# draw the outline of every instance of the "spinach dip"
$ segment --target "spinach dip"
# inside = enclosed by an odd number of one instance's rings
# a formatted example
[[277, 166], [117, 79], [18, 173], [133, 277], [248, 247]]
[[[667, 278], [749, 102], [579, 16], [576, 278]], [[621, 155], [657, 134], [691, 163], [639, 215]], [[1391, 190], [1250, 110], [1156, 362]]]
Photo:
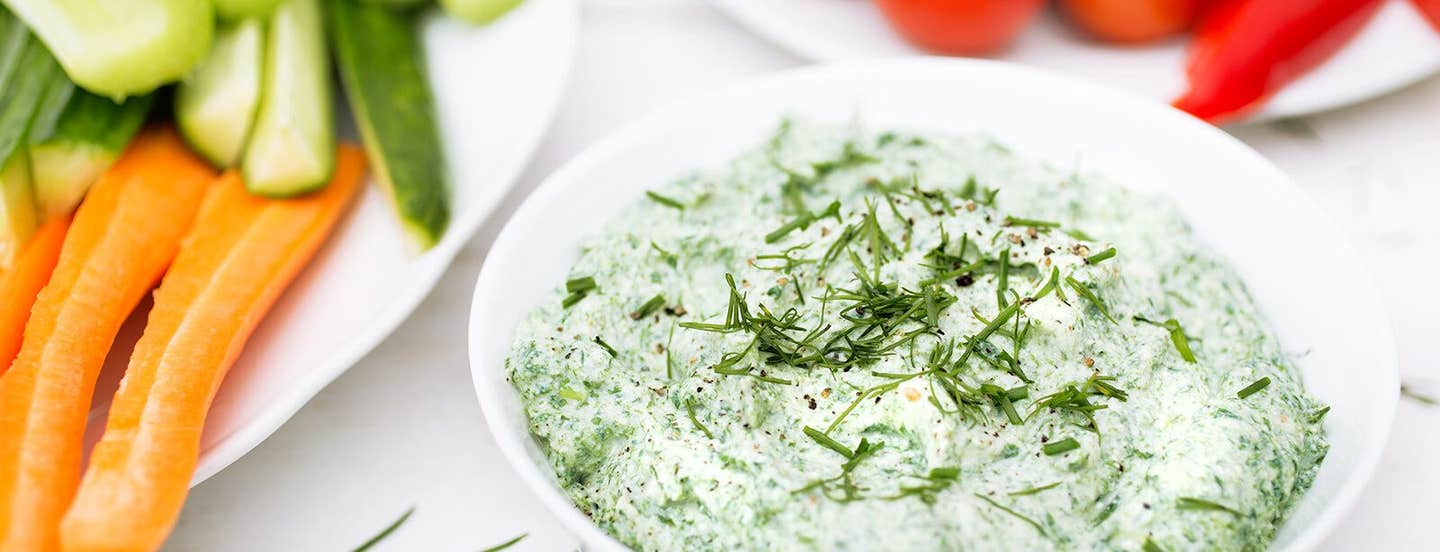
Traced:
[[1299, 375], [1233, 269], [1195, 239], [1175, 208], [1164, 199], [1121, 188], [1098, 175], [1076, 174], [1023, 159], [988, 137], [915, 134], [787, 121], [766, 141], [724, 166], [659, 184], [584, 244], [567, 280], [519, 326], [506, 364], [535, 438], [573, 502], [605, 531], [638, 550], [820, 549], [825, 550], [946, 550], [975, 549], [1264, 550], [1312, 481], [1328, 447], [1319, 421], [1328, 410], [1305, 392]]

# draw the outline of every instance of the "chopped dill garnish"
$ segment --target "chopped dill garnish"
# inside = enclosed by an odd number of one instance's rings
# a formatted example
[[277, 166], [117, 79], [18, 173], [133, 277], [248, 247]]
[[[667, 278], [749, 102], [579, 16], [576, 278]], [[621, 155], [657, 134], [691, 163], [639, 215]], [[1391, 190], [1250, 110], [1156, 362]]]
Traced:
[[354, 552], [365, 552], [387, 538], [400, 527], [405, 524], [415, 511], [416, 508], [412, 506], [399, 517], [377, 534], [356, 548], [355, 547]]
[[665, 346], [666, 375], [667, 379], [674, 379], [673, 366], [673, 350], [672, 346], [676, 325], [672, 322]]
[[1003, 222], [1003, 226], [1015, 226], [1030, 227], [1039, 230], [1047, 230], [1061, 227], [1061, 223], [1057, 222], [1007, 216]]
[[1230, 513], [1237, 516], [1242, 515], [1239, 511], [1219, 503], [1203, 499], [1188, 497], [1179, 497], [1177, 504], [1177, 509], [1184, 510], [1215, 511]]
[[803, 213], [765, 236], [765, 243], [775, 243], [796, 229], [808, 229], [809, 225], [817, 221], [827, 218], [834, 218], [838, 223], [842, 221], [840, 217], [840, 201], [832, 201], [823, 211], [814, 213]]
[[1097, 264], [1111, 258], [1115, 257], [1117, 254], [1116, 248], [1110, 247], [1098, 253], [1089, 256], [1085, 258], [1086, 264]]
[[947, 489], [959, 479], [960, 471], [958, 467], [939, 467], [931, 469], [928, 474], [921, 476], [910, 476], [919, 479], [925, 479], [925, 483], [918, 485], [901, 485], [893, 495], [881, 497], [883, 500], [892, 501], [913, 497], [917, 497], [924, 503], [934, 505], [938, 500], [938, 494]]
[[835, 477], [814, 480], [805, 486], [790, 492], [795, 495], [819, 489], [822, 494], [829, 499], [842, 504], [865, 499], [862, 493], [868, 489], [856, 485], [853, 478], [853, 471], [866, 459], [872, 456], [883, 447], [884, 443], [878, 443], [872, 446], [866, 439], [862, 438], [854, 451], [841, 466], [841, 473]]
[[1239, 399], [1244, 399], [1262, 390], [1270, 385], [1271, 381], [1269, 377], [1263, 377], [1242, 389], [1236, 394]]
[[974, 496], [983, 500], [998, 509], [1015, 517], [1033, 527], [1043, 536], [1048, 536], [1043, 526], [1033, 519], [1018, 512], [1004, 505], [993, 499], [978, 493], [974, 493]]
[[1164, 328], [1168, 330], [1172, 343], [1182, 358], [1186, 362], [1194, 364], [1198, 361], [1189, 345], [1189, 341], [1181, 325], [1176, 319], [1172, 318], [1162, 322], [1156, 322], [1140, 316], [1135, 316], [1134, 319], [1147, 324]]
[[524, 533], [498, 545], [483, 550], [480, 552], [499, 552], [508, 549], [528, 537], [528, 533]]
[[678, 210], [684, 211], [686, 207], [684, 203], [652, 191], [647, 190], [645, 193], [648, 198], [657, 203], [664, 206]]
[[987, 188], [981, 189], [973, 175], [971, 175], [961, 189], [958, 195], [963, 199], [969, 200], [981, 205], [992, 206], [1000, 190], [993, 188]]
[[648, 316], [664, 306], [665, 300], [663, 294], [657, 294], [641, 305], [637, 310], [630, 313], [629, 316], [632, 320], [639, 320]]
[[678, 257], [677, 255], [666, 250], [661, 247], [653, 241], [650, 242], [650, 247], [659, 254], [666, 264], [667, 264], [672, 268], [676, 268], [678, 264]]
[[986, 383], [980, 386], [980, 391], [991, 399], [1004, 413], [1011, 424], [1016, 425], [1023, 425], [1024, 420], [1015, 409], [1009, 391], [994, 384]]
[[607, 343], [599, 336], [594, 336], [593, 342], [598, 345], [613, 358], [618, 358], [618, 354], [616, 350]]
[[1319, 409], [1311, 414], [1308, 421], [1312, 424], [1321, 423], [1331, 409], [1330, 405]]
[[708, 438], [713, 440], [714, 436], [708, 428], [700, 422], [696, 415], [693, 401], [686, 401], [686, 407], [688, 416], [694, 427], [702, 433]]
[[803, 433], [819, 444], [844, 456], [848, 459], [855, 457], [854, 451], [830, 437], [826, 434], [809, 426], [803, 426]]
[[1062, 440], [1046, 444], [1041, 447], [1044, 454], [1052, 456], [1066, 453], [1080, 448], [1080, 444], [1072, 437], [1068, 437]]
[[1164, 548], [1154, 542], [1151, 538], [1147, 537], [1142, 547], [1142, 552], [1166, 552]]
[[1106, 319], [1112, 323], [1117, 323], [1110, 314], [1106, 305], [1093, 291], [1089, 289], [1088, 285], [1077, 280], [1072, 277], [1066, 277], [1066, 283], [1079, 295], [1084, 298], [1097, 308], [1097, 309]]
[[1063, 483], [1058, 481], [1053, 483], [1042, 485], [1019, 491], [1009, 492], [1008, 495], [1013, 497], [1018, 496], [1024, 496], [1036, 494], [1057, 487]]

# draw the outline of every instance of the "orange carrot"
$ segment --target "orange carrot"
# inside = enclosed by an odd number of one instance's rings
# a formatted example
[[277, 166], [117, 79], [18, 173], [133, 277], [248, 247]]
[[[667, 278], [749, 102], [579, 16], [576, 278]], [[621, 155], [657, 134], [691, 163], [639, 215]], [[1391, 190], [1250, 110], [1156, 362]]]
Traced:
[[50, 279], [58, 258], [69, 223], [68, 217], [60, 217], [47, 222], [27, 244], [10, 271], [0, 274], [0, 376], [7, 371], [20, 348], [25, 325], [38, 294]]
[[237, 172], [228, 173], [207, 197], [191, 233], [155, 295], [155, 304], [111, 408], [104, 435], [94, 450], [75, 500], [60, 526], [63, 550], [149, 551], [160, 548], [181, 510], [198, 457], [202, 431], [209, 406], [224, 376], [259, 321], [322, 244], [358, 188], [365, 167], [364, 155], [355, 147], [341, 145], [332, 182], [320, 193], [299, 199], [271, 200], [250, 196]]
[[96, 378], [120, 326], [168, 267], [215, 177], [205, 162], [191, 154], [173, 129], [154, 129], [143, 132], [93, 186], [72, 222], [52, 278], [38, 296], [18, 355], [10, 371], [0, 378], [0, 552], [43, 552], [58, 549], [59, 522], [79, 483], [83, 433]]

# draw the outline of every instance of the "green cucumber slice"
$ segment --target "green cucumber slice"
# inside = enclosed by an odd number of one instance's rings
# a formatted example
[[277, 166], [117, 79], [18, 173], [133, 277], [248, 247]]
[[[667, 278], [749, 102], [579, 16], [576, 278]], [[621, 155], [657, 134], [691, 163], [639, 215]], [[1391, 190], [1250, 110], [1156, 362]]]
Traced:
[[261, 91], [261, 65], [264, 42], [264, 25], [259, 19], [249, 19], [218, 28], [213, 49], [191, 78], [177, 87], [175, 99], [175, 115], [181, 132], [194, 149], [217, 167], [227, 168], [238, 162], [253, 125]]
[[242, 170], [249, 190], [258, 195], [273, 197], [295, 196], [323, 188], [328, 182], [334, 165], [334, 138], [329, 59], [325, 47], [319, 0], [287, 0], [274, 11], [269, 19], [265, 43], [263, 81], [260, 104], [255, 126], [242, 162]]
[[524, 0], [440, 0], [443, 9], [452, 16], [474, 24], [487, 24], [499, 18], [521, 4]]
[[4, 0], [10, 7], [46, 44], [73, 81], [94, 93], [117, 99], [148, 92], [163, 84], [177, 80], [187, 74], [209, 49], [212, 37], [213, 11], [210, 1], [184, 0]]
[[267, 17], [283, 0], [213, 0], [216, 13], [222, 18], [230, 20], [237, 20], [245, 18]]
[[[42, 222], [72, 212], [101, 173], [110, 167], [138, 132], [147, 117], [154, 95], [133, 97], [120, 104], [77, 88], [67, 80], [65, 84], [72, 90], [54, 121], [46, 121], [44, 108], [30, 131], [29, 155], [36, 205]], [[51, 99], [64, 94], [52, 93]]]
[[387, 192], [405, 228], [426, 249], [434, 245], [444, 233], [450, 218], [449, 192], [433, 99], [425, 73], [422, 49], [414, 16], [380, 7], [361, 5], [344, 0], [330, 0], [327, 5], [331, 26], [333, 47], [344, 85], [375, 175]]

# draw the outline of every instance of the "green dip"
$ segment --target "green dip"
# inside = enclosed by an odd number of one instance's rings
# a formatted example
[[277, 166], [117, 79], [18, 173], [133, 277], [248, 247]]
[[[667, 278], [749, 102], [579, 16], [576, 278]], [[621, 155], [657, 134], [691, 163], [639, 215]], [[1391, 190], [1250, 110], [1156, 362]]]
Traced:
[[1022, 159], [987, 137], [952, 137], [784, 122], [769, 141], [728, 164], [659, 186], [584, 243], [570, 279], [518, 327], [507, 365], [536, 439], [569, 496], [597, 525], [631, 547], [649, 550], [753, 549], [932, 550], [985, 549], [1257, 550], [1265, 548], [1309, 485], [1328, 448], [1319, 422], [1326, 410], [1312, 398], [1235, 271], [1195, 239], [1173, 205], [1158, 197], [1125, 190], [1099, 176], [1072, 173]]

